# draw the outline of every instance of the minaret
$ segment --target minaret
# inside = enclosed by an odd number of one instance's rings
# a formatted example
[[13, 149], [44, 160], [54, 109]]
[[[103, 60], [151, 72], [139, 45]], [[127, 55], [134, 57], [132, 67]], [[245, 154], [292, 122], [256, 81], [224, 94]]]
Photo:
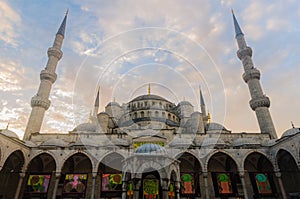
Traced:
[[98, 98], [100, 98], [99, 94], [100, 96], [99, 92], [100, 88], [98, 88], [97, 94], [94, 105], [93, 117], [96, 118], [99, 110], [99, 103], [100, 99]]
[[248, 47], [244, 38], [244, 35], [239, 25], [232, 10], [233, 18], [237, 43], [239, 48], [237, 52], [237, 56], [242, 62], [244, 69], [243, 79], [248, 85], [251, 97], [250, 104], [251, 110], [255, 111], [261, 132], [261, 133], [265, 133], [269, 134], [272, 139], [277, 138], [276, 132], [273, 124], [271, 116], [269, 110], [270, 105], [270, 101], [268, 97], [264, 94], [260, 84], [260, 74], [259, 70], [255, 68], [252, 59], [252, 48]]
[[63, 54], [61, 50], [62, 45], [65, 33], [66, 22], [68, 13], [68, 10], [59, 28], [55, 38], [53, 46], [49, 48], [47, 52], [48, 54], [48, 61], [45, 69], [41, 71], [40, 76], [40, 80], [41, 80], [39, 88], [37, 93], [31, 100], [31, 105], [32, 109], [26, 128], [23, 140], [30, 140], [31, 134], [36, 132], [40, 132], [41, 127], [43, 120], [45, 112], [50, 106], [50, 102], [49, 97], [52, 85], [56, 80], [58, 74], [55, 73], [58, 61], [61, 59]]

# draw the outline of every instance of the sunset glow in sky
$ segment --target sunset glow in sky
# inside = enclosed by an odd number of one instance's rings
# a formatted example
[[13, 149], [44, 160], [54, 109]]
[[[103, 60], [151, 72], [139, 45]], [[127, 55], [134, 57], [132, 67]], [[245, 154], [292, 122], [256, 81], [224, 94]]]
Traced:
[[261, 83], [264, 91], [271, 101], [270, 111], [279, 137], [286, 129], [291, 128], [291, 120], [296, 126], [300, 126], [300, 94], [299, 90], [300, 80], [300, 0], [263, 0], [257, 1], [235, 0], [193, 0], [189, 1], [173, 0], [148, 0], [118, 0], [114, 1], [96, 0], [64, 0], [60, 1], [18, 0], [13, 1], [1, 0], [0, 5], [0, 128], [5, 128], [9, 122], [9, 128], [22, 137], [31, 110], [30, 103], [31, 97], [36, 94], [40, 82], [39, 74], [47, 62], [47, 49], [51, 47], [56, 33], [68, 7], [69, 10], [66, 32], [62, 50], [64, 54], [57, 67], [58, 78], [51, 90], [51, 106], [46, 113], [41, 133], [64, 133], [72, 130], [80, 123], [87, 122], [94, 103], [97, 87], [100, 86], [100, 111], [104, 111], [106, 104], [115, 99], [120, 105], [139, 95], [147, 93], [147, 84], [151, 83], [151, 92], [161, 96], [177, 104], [183, 100], [190, 101], [194, 106], [195, 111], [200, 110], [198, 89], [200, 85], [208, 108], [212, 116], [212, 121], [220, 123], [233, 132], [259, 132], [256, 116], [249, 106], [250, 97], [248, 88], [242, 78], [243, 70], [242, 65], [236, 54], [237, 49], [231, 12], [232, 7], [243, 31], [248, 45], [253, 49], [253, 64], [261, 71]]

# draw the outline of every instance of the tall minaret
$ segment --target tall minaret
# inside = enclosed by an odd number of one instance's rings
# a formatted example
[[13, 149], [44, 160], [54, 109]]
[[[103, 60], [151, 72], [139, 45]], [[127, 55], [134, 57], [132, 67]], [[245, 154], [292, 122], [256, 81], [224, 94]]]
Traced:
[[264, 94], [260, 84], [260, 73], [258, 69], [254, 68], [253, 62], [251, 56], [252, 58], [252, 48], [248, 47], [244, 38], [244, 35], [239, 25], [233, 12], [232, 12], [235, 30], [236, 38], [238, 46], [237, 56], [242, 62], [244, 69], [243, 79], [248, 85], [251, 97], [250, 104], [251, 110], [255, 111], [261, 132], [261, 133], [265, 133], [269, 134], [271, 138], [277, 138], [276, 132], [273, 124], [271, 116], [269, 110], [270, 105], [270, 101], [268, 97]]
[[68, 12], [68, 10], [59, 28], [54, 41], [53, 47], [50, 47], [47, 52], [48, 54], [48, 61], [45, 69], [41, 71], [40, 76], [40, 80], [41, 80], [39, 88], [37, 93], [31, 100], [31, 105], [32, 109], [26, 128], [23, 140], [30, 140], [31, 134], [36, 132], [40, 132], [41, 127], [43, 120], [45, 112], [49, 107], [51, 102], [50, 103], [49, 97], [52, 85], [56, 80], [58, 74], [55, 73], [58, 61], [61, 59], [63, 54], [61, 50], [63, 39], [64, 39], [66, 23]]

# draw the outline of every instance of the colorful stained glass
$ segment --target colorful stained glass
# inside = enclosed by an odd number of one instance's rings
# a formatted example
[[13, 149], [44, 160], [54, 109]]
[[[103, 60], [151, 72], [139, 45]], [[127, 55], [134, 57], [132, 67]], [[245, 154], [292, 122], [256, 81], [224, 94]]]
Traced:
[[130, 182], [128, 182], [127, 191], [127, 199], [132, 199], [133, 197], [133, 184], [130, 180]]
[[102, 191], [121, 191], [122, 189], [122, 174], [102, 174]]
[[229, 194], [233, 193], [232, 186], [231, 182], [230, 175], [229, 173], [218, 173], [217, 176], [218, 190], [219, 194]]
[[181, 193], [184, 194], [193, 194], [195, 193], [194, 182], [194, 178], [193, 174], [187, 173], [183, 173], [185, 174], [181, 174], [181, 188], [182, 186]]
[[146, 199], [158, 199], [159, 197], [159, 181], [156, 179], [144, 179], [143, 182], [143, 198]]
[[175, 191], [174, 182], [170, 182], [168, 194], [169, 199], [174, 199], [175, 197]]
[[48, 189], [49, 184], [51, 175], [29, 175], [28, 181], [27, 183], [26, 192], [41, 193], [46, 193]]
[[63, 192], [66, 193], [84, 193], [86, 188], [87, 176], [87, 174], [66, 174], [65, 179]]
[[272, 194], [272, 190], [271, 187], [267, 174], [261, 173], [255, 173], [257, 174], [253, 174], [255, 175], [255, 179], [258, 191], [261, 194]]

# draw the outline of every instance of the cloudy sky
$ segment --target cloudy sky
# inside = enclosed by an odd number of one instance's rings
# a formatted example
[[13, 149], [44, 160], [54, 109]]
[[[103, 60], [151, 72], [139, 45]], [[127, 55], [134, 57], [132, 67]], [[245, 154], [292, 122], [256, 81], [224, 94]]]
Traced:
[[22, 136], [31, 110], [30, 103], [31, 97], [36, 94], [40, 82], [39, 73], [45, 67], [47, 60], [47, 49], [52, 45], [55, 35], [67, 9], [69, 9], [65, 41], [62, 49], [64, 53], [57, 70], [58, 78], [51, 91], [51, 106], [46, 114], [41, 132], [68, 132], [80, 123], [87, 122], [98, 86], [100, 86], [100, 111], [104, 111], [106, 103], [115, 100], [121, 104], [139, 95], [147, 93], [147, 85], [151, 82], [151, 92], [161, 96], [175, 103], [185, 100], [190, 101], [194, 106], [195, 111], [199, 111], [199, 85], [203, 92], [207, 107], [211, 113], [213, 121], [221, 123], [234, 132], [259, 132], [255, 115], [249, 106], [250, 95], [247, 86], [242, 79], [243, 68], [236, 55], [237, 46], [235, 42], [231, 11], [232, 7], [245, 35], [248, 45], [252, 47], [254, 64], [262, 73], [261, 83], [264, 91], [271, 99], [271, 113], [279, 136], [287, 129], [291, 127], [291, 120], [296, 126], [300, 126], [300, 104], [299, 79], [300, 69], [300, 2], [296, 0], [263, 0], [257, 1], [235, 0], [166, 0], [162, 1], [154, 0], [118, 0], [114, 1], [96, 0], [63, 0], [59, 1], [19, 0], [12, 1], [2, 0], [0, 4], [0, 96], [0, 128], [5, 128], [9, 121], [9, 128]]

